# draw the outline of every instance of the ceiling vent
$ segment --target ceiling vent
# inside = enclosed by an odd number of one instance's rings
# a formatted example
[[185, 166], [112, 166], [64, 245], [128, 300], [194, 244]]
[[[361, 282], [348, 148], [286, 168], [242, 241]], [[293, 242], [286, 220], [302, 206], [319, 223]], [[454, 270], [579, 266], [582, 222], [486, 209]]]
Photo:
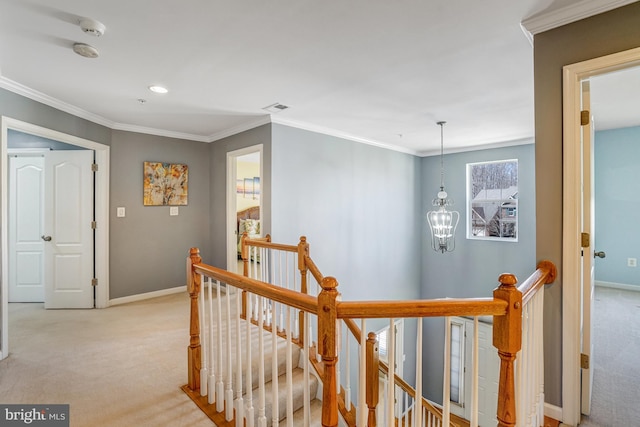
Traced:
[[278, 113], [289, 108], [288, 106], [279, 103], [275, 103], [273, 104], [263, 108], [263, 110], [265, 110], [271, 113]]

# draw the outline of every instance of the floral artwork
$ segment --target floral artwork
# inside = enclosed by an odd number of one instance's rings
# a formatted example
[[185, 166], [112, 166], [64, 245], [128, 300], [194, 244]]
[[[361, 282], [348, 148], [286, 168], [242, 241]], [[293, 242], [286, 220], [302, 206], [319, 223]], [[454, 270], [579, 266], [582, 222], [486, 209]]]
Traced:
[[187, 205], [188, 197], [188, 166], [184, 164], [176, 164], [157, 162], [144, 162], [143, 201], [144, 206], [172, 206]]

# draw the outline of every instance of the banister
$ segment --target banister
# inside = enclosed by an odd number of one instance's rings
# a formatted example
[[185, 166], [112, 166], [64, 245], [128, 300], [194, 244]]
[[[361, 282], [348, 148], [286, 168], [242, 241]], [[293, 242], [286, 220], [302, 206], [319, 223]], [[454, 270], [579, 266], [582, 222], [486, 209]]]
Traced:
[[538, 263], [536, 271], [521, 284], [518, 287], [518, 291], [522, 292], [522, 302], [525, 306], [528, 302], [543, 285], [553, 283], [557, 276], [557, 270], [555, 264], [550, 261], [544, 260]]
[[305, 256], [304, 261], [309, 270], [312, 274], [317, 282], [321, 283], [324, 278], [322, 274], [311, 258], [309, 256]]
[[312, 296], [265, 283], [245, 276], [240, 275], [215, 267], [204, 264], [194, 264], [192, 267], [194, 272], [212, 277], [238, 288], [273, 300], [313, 314], [317, 313], [318, 307], [318, 303], [317, 298]]
[[476, 298], [474, 299], [451, 299], [429, 300], [383, 301], [347, 301], [337, 302], [337, 318], [401, 318], [456, 316], [477, 316], [486, 315], [501, 316], [506, 314], [506, 302], [489, 298]]
[[[515, 426], [515, 392], [514, 367], [516, 356], [522, 345], [522, 309], [545, 284], [553, 283], [557, 275], [556, 267], [551, 261], [540, 261], [534, 273], [518, 286], [516, 277], [511, 274], [504, 274], [499, 277], [500, 286], [494, 290], [493, 298], [487, 298], [387, 301], [341, 301], [336, 278], [323, 276], [309, 255], [309, 246], [304, 235], [297, 246], [272, 243], [268, 234], [265, 238], [248, 239], [246, 232], [242, 237], [242, 253], [246, 268], [249, 246], [298, 253], [298, 267], [306, 285], [306, 272], [309, 270], [322, 289], [318, 297], [308, 295], [306, 289], [300, 292], [273, 285], [202, 263], [197, 249], [193, 247], [187, 262], [187, 285], [191, 300], [191, 321], [189, 353], [189, 387], [195, 390], [199, 389], [200, 351], [197, 296], [201, 286], [201, 275], [205, 275], [240, 289], [318, 316], [318, 339], [316, 348], [322, 360], [323, 400], [325, 404], [322, 415], [322, 426], [337, 426], [338, 401], [336, 369], [340, 342], [337, 321], [342, 320], [356, 340], [360, 342], [364, 332], [360, 330], [354, 319], [376, 318], [412, 318], [466, 316], [493, 316], [493, 344], [497, 348], [500, 361], [499, 395], [497, 413], [499, 427]], [[442, 421], [442, 411], [421, 396], [403, 379], [396, 375], [390, 381], [414, 399], [421, 399], [422, 405]], [[369, 365], [377, 364], [376, 375], [379, 370], [389, 376], [388, 366], [382, 361], [374, 362], [370, 352]], [[377, 393], [368, 397], [369, 413], [372, 417], [376, 399]], [[300, 336], [307, 332], [301, 320]], [[367, 347], [375, 346], [370, 334]], [[375, 373], [369, 372], [370, 384]]]

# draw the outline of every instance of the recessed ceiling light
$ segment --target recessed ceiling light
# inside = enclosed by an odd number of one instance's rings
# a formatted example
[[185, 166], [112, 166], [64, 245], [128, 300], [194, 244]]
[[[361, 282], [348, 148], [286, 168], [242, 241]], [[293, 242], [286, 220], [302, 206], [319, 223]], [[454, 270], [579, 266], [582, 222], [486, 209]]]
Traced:
[[168, 93], [168, 89], [164, 87], [156, 85], [151, 85], [153, 86], [149, 86], [149, 90], [155, 93], [164, 94]]

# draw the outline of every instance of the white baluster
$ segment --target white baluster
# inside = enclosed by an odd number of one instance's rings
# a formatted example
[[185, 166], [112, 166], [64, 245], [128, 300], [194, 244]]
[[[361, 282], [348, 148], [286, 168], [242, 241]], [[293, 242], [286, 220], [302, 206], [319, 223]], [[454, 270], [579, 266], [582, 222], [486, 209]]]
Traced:
[[222, 319], [222, 308], [220, 286], [220, 282], [216, 280], [217, 312], [217, 345], [218, 351], [217, 360], [218, 364], [217, 371], [216, 394], [216, 411], [221, 413], [224, 409], [224, 393], [223, 370], [223, 342]]
[[209, 366], [208, 389], [208, 403], [211, 404], [215, 403], [215, 393], [216, 377], [215, 373], [216, 367], [215, 362], [214, 341], [215, 343], [214, 329], [213, 302], [213, 280], [209, 277], [207, 281], [208, 289], [208, 300], [209, 322]]
[[443, 425], [448, 426], [450, 422], [450, 391], [451, 369], [451, 322], [449, 317], [445, 317], [445, 337], [444, 360], [443, 404]]
[[303, 356], [303, 382], [304, 386], [303, 395], [304, 402], [303, 413], [303, 427], [309, 427], [310, 421], [310, 391], [309, 386], [310, 364], [310, 360], [311, 332], [311, 328], [309, 320], [309, 315], [305, 310], [303, 320], [305, 325], [309, 325], [309, 332], [304, 334], [303, 345], [304, 349]]
[[230, 285], [227, 284], [225, 288], [225, 295], [227, 315], [226, 330], [227, 370], [227, 380], [225, 396], [225, 419], [230, 422], [233, 418], [233, 387], [232, 389], [233, 382], [232, 359], [232, 350], [233, 348], [231, 336], [232, 321], [231, 314], [230, 297], [231, 299], [230, 290]]
[[278, 427], [279, 423], [279, 413], [278, 390], [279, 381], [278, 374], [278, 353], [277, 348], [278, 344], [277, 339], [277, 325], [276, 321], [277, 305], [274, 301], [270, 301], [272, 309], [272, 320], [271, 325], [272, 329], [271, 333], [272, 337], [272, 379], [271, 377], [272, 385], [272, 427]]
[[418, 317], [417, 321], [416, 354], [416, 398], [415, 402], [416, 410], [414, 411], [415, 415], [415, 427], [422, 427], [422, 388], [423, 384], [422, 373], [422, 353], [423, 331], [423, 319]]
[[250, 313], [252, 313], [253, 309], [252, 305], [253, 295], [247, 292], [246, 302], [247, 306], [246, 308], [247, 312], [245, 321], [246, 329], [245, 327], [246, 335], [246, 352], [247, 356], [246, 361], [246, 395], [246, 415], [247, 427], [254, 427], [255, 413], [253, 402], [253, 391], [252, 368], [252, 323]]
[[259, 379], [258, 381], [259, 385], [258, 389], [259, 393], [258, 420], [258, 427], [266, 427], [265, 400], [265, 392], [264, 351], [264, 304], [263, 297], [258, 296], [258, 306], [259, 304], [258, 314], [259, 360], [258, 368], [259, 366]]
[[202, 356], [200, 376], [200, 392], [201, 396], [207, 395], [208, 367], [208, 351], [209, 349], [207, 345], [208, 332], [208, 321], [205, 310], [206, 305], [205, 296], [205, 292], [206, 282], [204, 276], [200, 275], [201, 279], [199, 316]]
[[236, 288], [236, 311], [235, 315], [236, 331], [236, 388], [235, 411], [236, 427], [244, 427], [244, 405], [243, 398], [242, 375], [243, 366], [242, 363], [242, 351], [241, 328], [242, 295], [240, 290]]
[[394, 420], [395, 416], [395, 341], [396, 337], [395, 330], [394, 319], [391, 317], [389, 329], [387, 356], [388, 354], [388, 378], [389, 384], [387, 392], [387, 408], [386, 412], [387, 418], [387, 425], [390, 426], [396, 425]]
[[351, 392], [350, 369], [350, 350], [349, 331], [345, 324], [345, 368], [346, 372], [345, 377], [346, 382], [345, 391], [345, 405], [347, 411], [351, 411]]
[[471, 390], [472, 394], [471, 399], [471, 414], [470, 427], [478, 427], [478, 392], [479, 358], [479, 328], [478, 317], [474, 316], [474, 328], [472, 352], [472, 381]]
[[366, 403], [366, 325], [366, 321], [363, 317], [361, 321], [360, 354], [359, 359], [359, 382], [358, 397], [357, 420], [357, 425], [362, 426], [366, 424], [368, 409]]
[[287, 395], [287, 427], [293, 427], [293, 383], [292, 374], [293, 366], [292, 367], [293, 357], [292, 353], [293, 349], [292, 342], [291, 319], [291, 307], [287, 306], [286, 309], [286, 332], [287, 336], [286, 349], [286, 373]]

